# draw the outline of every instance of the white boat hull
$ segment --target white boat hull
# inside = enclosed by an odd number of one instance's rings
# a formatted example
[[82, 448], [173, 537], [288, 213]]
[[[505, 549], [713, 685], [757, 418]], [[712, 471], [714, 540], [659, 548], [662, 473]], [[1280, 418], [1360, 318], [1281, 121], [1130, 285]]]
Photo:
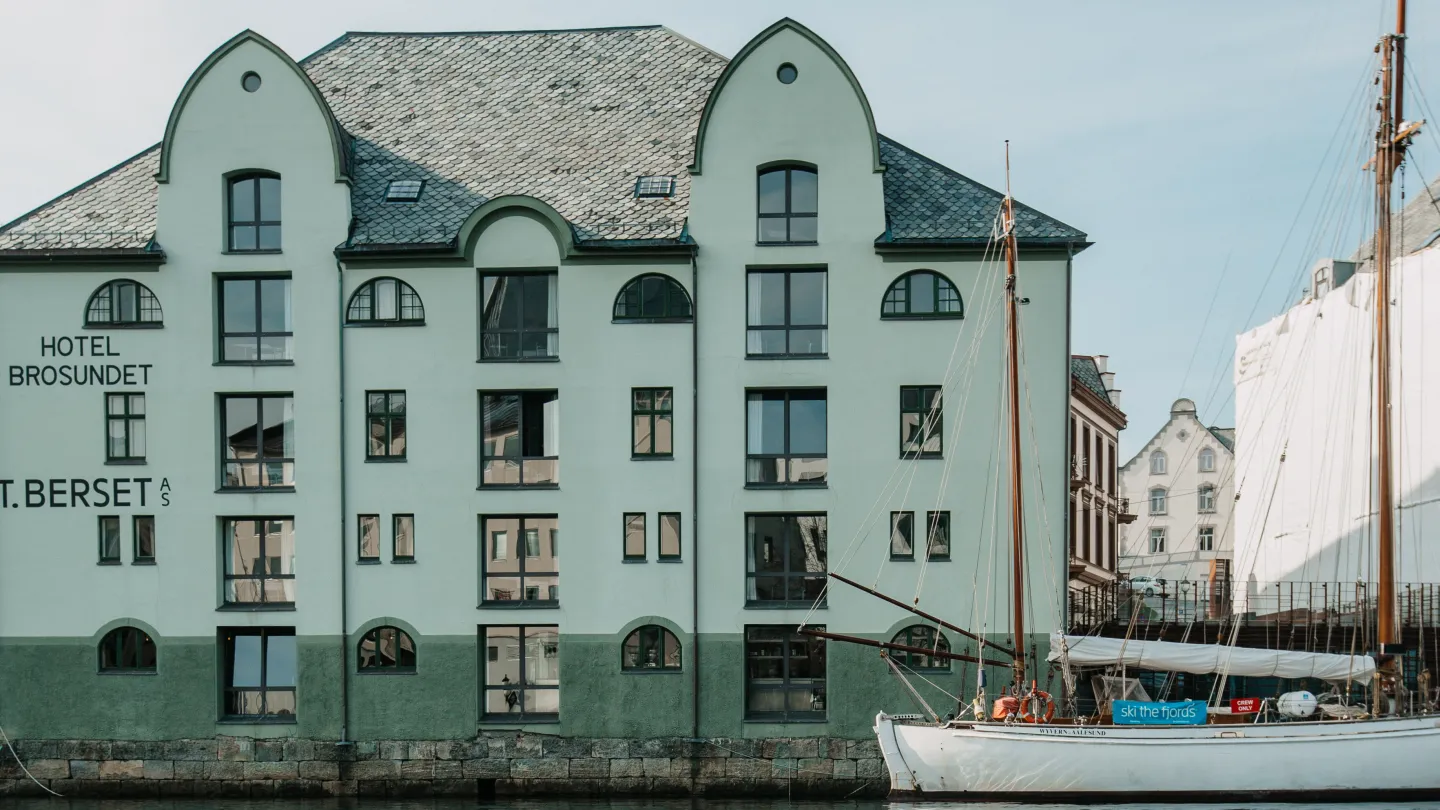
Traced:
[[1440, 798], [1440, 716], [1380, 720], [1164, 727], [1035, 725], [990, 723], [957, 723], [947, 727], [900, 723], [881, 713], [875, 727], [895, 798], [1016, 802], [1233, 801], [1238, 800], [1321, 801]]

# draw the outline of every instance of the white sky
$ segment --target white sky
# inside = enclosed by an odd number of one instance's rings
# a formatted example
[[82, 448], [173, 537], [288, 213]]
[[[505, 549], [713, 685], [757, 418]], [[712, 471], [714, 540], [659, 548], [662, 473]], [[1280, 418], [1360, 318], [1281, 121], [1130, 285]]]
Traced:
[[[1123, 435], [1124, 453], [1134, 452], [1165, 421], [1173, 398], [1195, 398], [1204, 420], [1233, 425], [1229, 365], [1235, 333], [1275, 314], [1299, 293], [1298, 276], [1322, 254], [1352, 252], [1362, 232], [1356, 220], [1340, 233], [1322, 212], [1330, 184], [1356, 182], [1355, 138], [1341, 138], [1350, 155], [1321, 160], [1338, 128], [1359, 135], [1358, 104], [1347, 104], [1370, 64], [1373, 44], [1393, 13], [1393, 0], [1209, 0], [1194, 2], [1033, 0], [1029, 2], [822, 0], [669, 0], [429, 1], [319, 0], [215, 2], [196, 0], [0, 0], [0, 224], [159, 141], [172, 103], [191, 71], [220, 43], [249, 26], [300, 59], [349, 30], [436, 31], [663, 24], [727, 56], [779, 16], [792, 16], [826, 38], [847, 60], [867, 91], [880, 131], [986, 184], [1003, 185], [1003, 140], [1012, 139], [1016, 198], [1087, 232], [1097, 244], [1076, 258], [1072, 345], [1076, 353], [1109, 354], [1132, 426]], [[1411, 2], [1410, 69], [1423, 91], [1440, 103], [1440, 1]], [[1413, 151], [1408, 187], [1412, 195], [1440, 171], [1440, 142], [1433, 128]], [[1440, 118], [1436, 110], [1417, 110], [1413, 92], [1408, 117]]]

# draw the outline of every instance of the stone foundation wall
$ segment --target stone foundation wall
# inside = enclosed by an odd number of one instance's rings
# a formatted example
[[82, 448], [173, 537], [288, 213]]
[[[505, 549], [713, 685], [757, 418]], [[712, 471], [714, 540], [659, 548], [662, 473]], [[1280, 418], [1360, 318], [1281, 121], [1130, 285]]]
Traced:
[[[675, 738], [634, 740], [567, 738], [511, 732], [486, 732], [475, 740], [358, 742], [343, 746], [331, 741], [229, 737], [151, 742], [68, 740], [16, 740], [15, 751], [36, 780], [64, 796], [163, 797], [487, 796], [511, 794], [729, 796], [772, 795], [802, 797], [884, 796], [889, 786], [876, 742], [822, 738], [714, 739], [701, 742]], [[0, 750], [0, 797], [48, 795], [21, 771], [11, 750]]]

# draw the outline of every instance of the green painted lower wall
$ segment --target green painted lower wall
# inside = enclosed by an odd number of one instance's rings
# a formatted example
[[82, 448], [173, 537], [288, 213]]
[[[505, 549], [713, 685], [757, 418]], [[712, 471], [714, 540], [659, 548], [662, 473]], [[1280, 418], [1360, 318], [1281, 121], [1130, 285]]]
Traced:
[[[300, 661], [297, 722], [278, 726], [219, 722], [218, 649], [214, 638], [157, 638], [159, 667], [154, 675], [98, 675], [92, 639], [0, 639], [0, 724], [16, 738], [162, 740], [232, 735], [341, 739], [341, 650], [339, 637], [303, 636], [298, 639]], [[703, 635], [700, 640], [700, 723], [693, 729], [693, 639], [681, 635], [684, 665], [679, 672], [624, 672], [620, 663], [621, 635], [560, 637], [561, 710], [559, 723], [524, 726], [530, 730], [569, 737], [609, 738], [712, 737], [749, 738], [794, 737], [869, 738], [876, 711], [917, 712], [921, 710], [874, 648], [832, 641], [827, 643], [827, 713], [824, 722], [760, 723], [745, 721], [745, 650], [740, 634]], [[348, 738], [356, 740], [436, 740], [472, 738], [476, 734], [480, 671], [475, 638], [463, 636], [417, 637], [417, 668], [415, 674], [356, 674], [353, 646], [350, 653]], [[953, 661], [949, 671], [921, 673], [933, 686], [912, 675], [912, 682], [929, 705], [942, 716], [957, 709], [951, 696], [973, 694], [976, 666]], [[1030, 674], [1058, 698], [1060, 691], [1048, 666]], [[990, 696], [1010, 679], [1006, 669], [989, 668]], [[1031, 643], [1042, 658], [1048, 651], [1048, 637], [1032, 636]], [[481, 723], [482, 728], [518, 728], [514, 723]], [[956, 652], [973, 653], [973, 649], [956, 645]]]

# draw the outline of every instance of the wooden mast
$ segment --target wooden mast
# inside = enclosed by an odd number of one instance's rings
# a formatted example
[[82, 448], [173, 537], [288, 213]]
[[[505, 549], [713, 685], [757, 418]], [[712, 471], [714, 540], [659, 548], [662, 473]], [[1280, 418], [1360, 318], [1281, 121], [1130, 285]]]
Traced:
[[1014, 668], [1017, 691], [1024, 681], [1026, 669], [1024, 623], [1024, 549], [1022, 498], [1022, 463], [1021, 458], [1016, 269], [1016, 239], [1014, 209], [1010, 186], [1009, 140], [1006, 144], [1006, 194], [1004, 202], [1004, 248], [1006, 263], [1005, 297], [1007, 356], [1007, 378], [1009, 398], [1012, 549], [1012, 594], [1013, 598]]

